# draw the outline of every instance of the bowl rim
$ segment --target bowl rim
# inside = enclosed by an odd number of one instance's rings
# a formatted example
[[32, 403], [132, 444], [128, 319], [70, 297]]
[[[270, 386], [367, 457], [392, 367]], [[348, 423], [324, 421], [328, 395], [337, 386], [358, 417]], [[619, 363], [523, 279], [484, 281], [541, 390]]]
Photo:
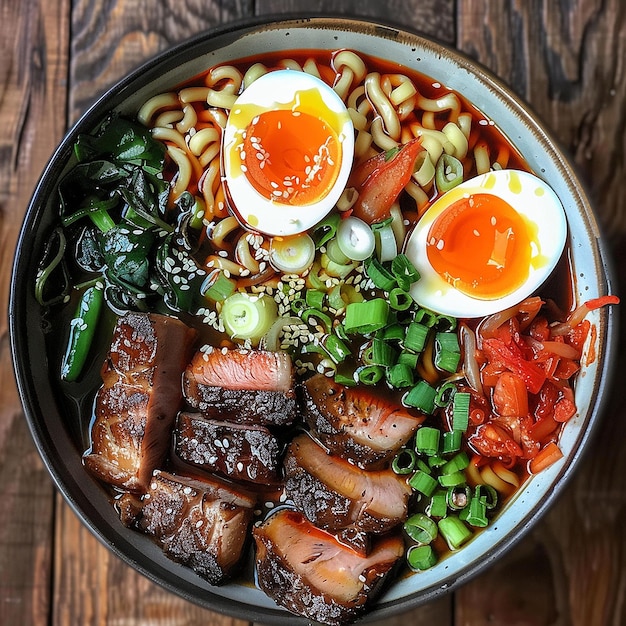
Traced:
[[[309, 26], [328, 29], [365, 30], [384, 38], [412, 40], [420, 45], [440, 48], [458, 64], [468, 69], [490, 90], [495, 90], [518, 112], [540, 137], [559, 157], [560, 165], [568, 174], [568, 183], [587, 211], [585, 216], [590, 224], [601, 274], [598, 278], [602, 292], [611, 294], [613, 281], [610, 257], [583, 185], [573, 165], [532, 108], [502, 80], [480, 63], [448, 44], [414, 30], [377, 19], [342, 15], [293, 13], [245, 18], [210, 28], [158, 53], [105, 90], [70, 127], [50, 158], [34, 190], [18, 237], [12, 269], [8, 310], [10, 342], [18, 391], [31, 434], [40, 455], [57, 488], [78, 517], [98, 540], [132, 568], [169, 591], [213, 611], [252, 621], [261, 617], [273, 624], [307, 624], [309, 620], [297, 617], [283, 609], [257, 609], [221, 595], [218, 588], [210, 588], [201, 599], [187, 588], [168, 580], [150, 561], [146, 567], [144, 552], [125, 539], [116, 528], [101, 529], [102, 512], [85, 498], [85, 492], [76, 489], [80, 479], [74, 482], [72, 468], [59, 460], [59, 451], [51, 442], [48, 429], [38, 417], [42, 411], [36, 391], [38, 380], [28, 360], [20, 357], [34, 353], [25, 325], [27, 302], [25, 291], [29, 276], [23, 250], [36, 230], [33, 226], [46, 208], [46, 196], [55, 186], [55, 181], [67, 161], [77, 134], [93, 128], [111, 106], [111, 100], [121, 102], [136, 83], [147, 84], [151, 75], [163, 65], [171, 66], [184, 60], [185, 53], [207, 44], [213, 38], [231, 40], [263, 28], [300, 28]], [[423, 604], [462, 585], [483, 571], [524, 537], [554, 503], [572, 477], [597, 430], [599, 417], [606, 406], [616, 355], [618, 317], [610, 308], [600, 312], [599, 325], [604, 331], [597, 339], [604, 347], [602, 370], [599, 375], [598, 396], [587, 419], [587, 425], [579, 440], [581, 444], [558, 477], [558, 487], [527, 513], [514, 533], [488, 552], [481, 563], [468, 564], [459, 575], [438, 587], [432, 587], [383, 605], [377, 604], [360, 620], [364, 622], [389, 617]]]

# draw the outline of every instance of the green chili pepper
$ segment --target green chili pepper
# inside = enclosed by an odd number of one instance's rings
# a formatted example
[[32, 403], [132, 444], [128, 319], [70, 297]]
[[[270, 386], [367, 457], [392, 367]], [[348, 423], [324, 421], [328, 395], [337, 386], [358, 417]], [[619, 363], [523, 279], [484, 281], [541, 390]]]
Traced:
[[84, 291], [76, 311], [75, 315], [70, 324], [70, 333], [66, 350], [61, 365], [61, 379], [70, 382], [75, 381], [81, 373], [87, 359], [101, 312], [104, 299], [104, 291], [102, 283], [98, 282]]

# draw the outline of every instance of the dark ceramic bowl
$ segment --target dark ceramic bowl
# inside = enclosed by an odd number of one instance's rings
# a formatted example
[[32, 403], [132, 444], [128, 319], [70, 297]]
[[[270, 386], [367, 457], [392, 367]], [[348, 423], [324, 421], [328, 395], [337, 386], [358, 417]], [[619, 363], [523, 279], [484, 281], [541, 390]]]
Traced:
[[[551, 184], [564, 205], [567, 214], [575, 300], [581, 301], [611, 293], [606, 255], [590, 203], [572, 167], [551, 136], [524, 103], [488, 71], [462, 55], [421, 36], [363, 21], [317, 18], [272, 22], [268, 20], [219, 28], [162, 53], [104, 94], [69, 132], [49, 162], [29, 206], [17, 248], [11, 288], [10, 328], [16, 375], [25, 413], [40, 453], [59, 490], [90, 530], [125, 562], [165, 588], [203, 606], [247, 620], [278, 624], [305, 624], [308, 620], [297, 618], [278, 607], [257, 588], [233, 583], [213, 588], [187, 568], [170, 561], [150, 539], [122, 526], [105, 490], [84, 471], [75, 427], [66, 422], [49, 369], [41, 310], [34, 297], [33, 286], [38, 260], [55, 217], [53, 204], [57, 183], [69, 164], [77, 134], [91, 131], [110, 109], [133, 114], [147, 98], [218, 63], [269, 51], [294, 48], [349, 48], [406, 65], [462, 93], [511, 139], [531, 168]], [[565, 458], [527, 482], [499, 515], [495, 523], [459, 551], [424, 573], [410, 575], [392, 584], [364, 620], [382, 619], [424, 603], [456, 587], [492, 563], [526, 533], [539, 517], [550, 507], [577, 466], [591, 436], [607, 391], [608, 375], [614, 354], [615, 319], [610, 310], [602, 309], [588, 316], [597, 329], [596, 360], [584, 365], [576, 386], [577, 415], [567, 424], [560, 441]]]

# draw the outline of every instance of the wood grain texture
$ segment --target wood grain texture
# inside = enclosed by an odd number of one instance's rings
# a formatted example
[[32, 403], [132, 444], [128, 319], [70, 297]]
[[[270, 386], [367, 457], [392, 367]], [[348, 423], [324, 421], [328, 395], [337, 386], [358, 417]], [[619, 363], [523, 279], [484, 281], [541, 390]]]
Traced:
[[384, 2], [356, 0], [345, 0], [341, 2], [334, 0], [321, 0], [308, 4], [298, 0], [258, 0], [255, 4], [255, 14], [260, 15], [280, 14], [305, 11], [311, 14], [324, 14], [348, 16], [359, 16], [379, 19], [388, 23], [415, 30], [450, 44], [455, 43], [454, 14], [455, 2], [451, 0], [392, 0]]
[[[7, 311], [10, 271], [16, 241], [30, 195], [40, 173], [64, 131], [69, 3], [61, 0], [46, 8], [37, 0], [26, 0], [20, 4], [4, 0], [0, 4], [0, 39], [2, 43], [0, 72], [0, 310]], [[52, 537], [53, 487], [28, 432], [14, 381], [6, 314], [0, 320], [0, 471], [0, 624], [46, 624], [49, 616]]]

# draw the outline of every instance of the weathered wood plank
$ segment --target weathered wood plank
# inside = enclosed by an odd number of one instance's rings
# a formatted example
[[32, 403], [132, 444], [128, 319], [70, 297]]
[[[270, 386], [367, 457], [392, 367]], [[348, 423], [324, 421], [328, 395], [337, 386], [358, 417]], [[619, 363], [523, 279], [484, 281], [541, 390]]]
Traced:
[[[65, 77], [67, 57], [69, 2], [62, 0], [49, 4], [35, 0], [19, 2], [1, 2], [0, 41], [2, 45], [0, 72], [0, 242], [0, 309], [7, 312], [10, 271], [16, 241], [29, 198], [49, 155], [63, 134], [66, 97]], [[25, 422], [14, 380], [6, 315], [2, 315], [0, 322], [0, 478], [0, 623], [43, 626], [48, 623], [50, 596], [52, 545], [53, 486], [36, 451]]]
[[252, 15], [252, 0], [213, 0], [206, 2], [199, 0], [171, 0], [143, 3], [136, 0], [117, 2], [110, 0], [81, 0], [73, 4], [69, 118], [71, 123], [102, 93], [119, 79], [158, 52], [216, 25]]
[[[623, 61], [626, 56], [626, 14], [619, 0], [566, 3], [508, 1], [498, 3], [476, 2], [458, 15], [458, 46], [496, 72], [532, 105], [574, 160], [595, 201], [598, 218], [615, 250], [621, 250], [626, 236], [626, 203], [623, 190], [626, 112], [626, 80]], [[456, 621], [478, 626], [486, 623], [562, 624], [625, 624], [624, 591], [626, 587], [626, 574], [623, 569], [626, 535], [619, 520], [626, 507], [622, 478], [626, 469], [626, 459], [614, 444], [623, 441], [624, 408], [616, 393], [598, 430], [597, 437], [582, 467], [557, 504], [520, 548], [526, 556], [520, 568], [519, 552], [514, 552], [491, 571], [464, 587], [458, 594]], [[616, 255], [618, 293], [622, 291], [626, 258]], [[622, 342], [617, 370], [625, 355]], [[534, 583], [539, 580], [544, 584], [538, 589]], [[511, 616], [517, 608], [517, 623]], [[548, 560], [552, 569], [544, 571]]]
[[418, 31], [447, 43], [453, 43], [455, 35], [454, 22], [455, 0], [394, 0], [383, 2], [376, 0], [346, 0], [340, 2], [336, 0], [318, 0], [309, 6], [298, 0], [259, 0], [255, 5], [255, 14], [262, 15], [281, 14], [306, 11], [310, 14], [330, 14], [355, 17], [375, 18], [393, 24]]

